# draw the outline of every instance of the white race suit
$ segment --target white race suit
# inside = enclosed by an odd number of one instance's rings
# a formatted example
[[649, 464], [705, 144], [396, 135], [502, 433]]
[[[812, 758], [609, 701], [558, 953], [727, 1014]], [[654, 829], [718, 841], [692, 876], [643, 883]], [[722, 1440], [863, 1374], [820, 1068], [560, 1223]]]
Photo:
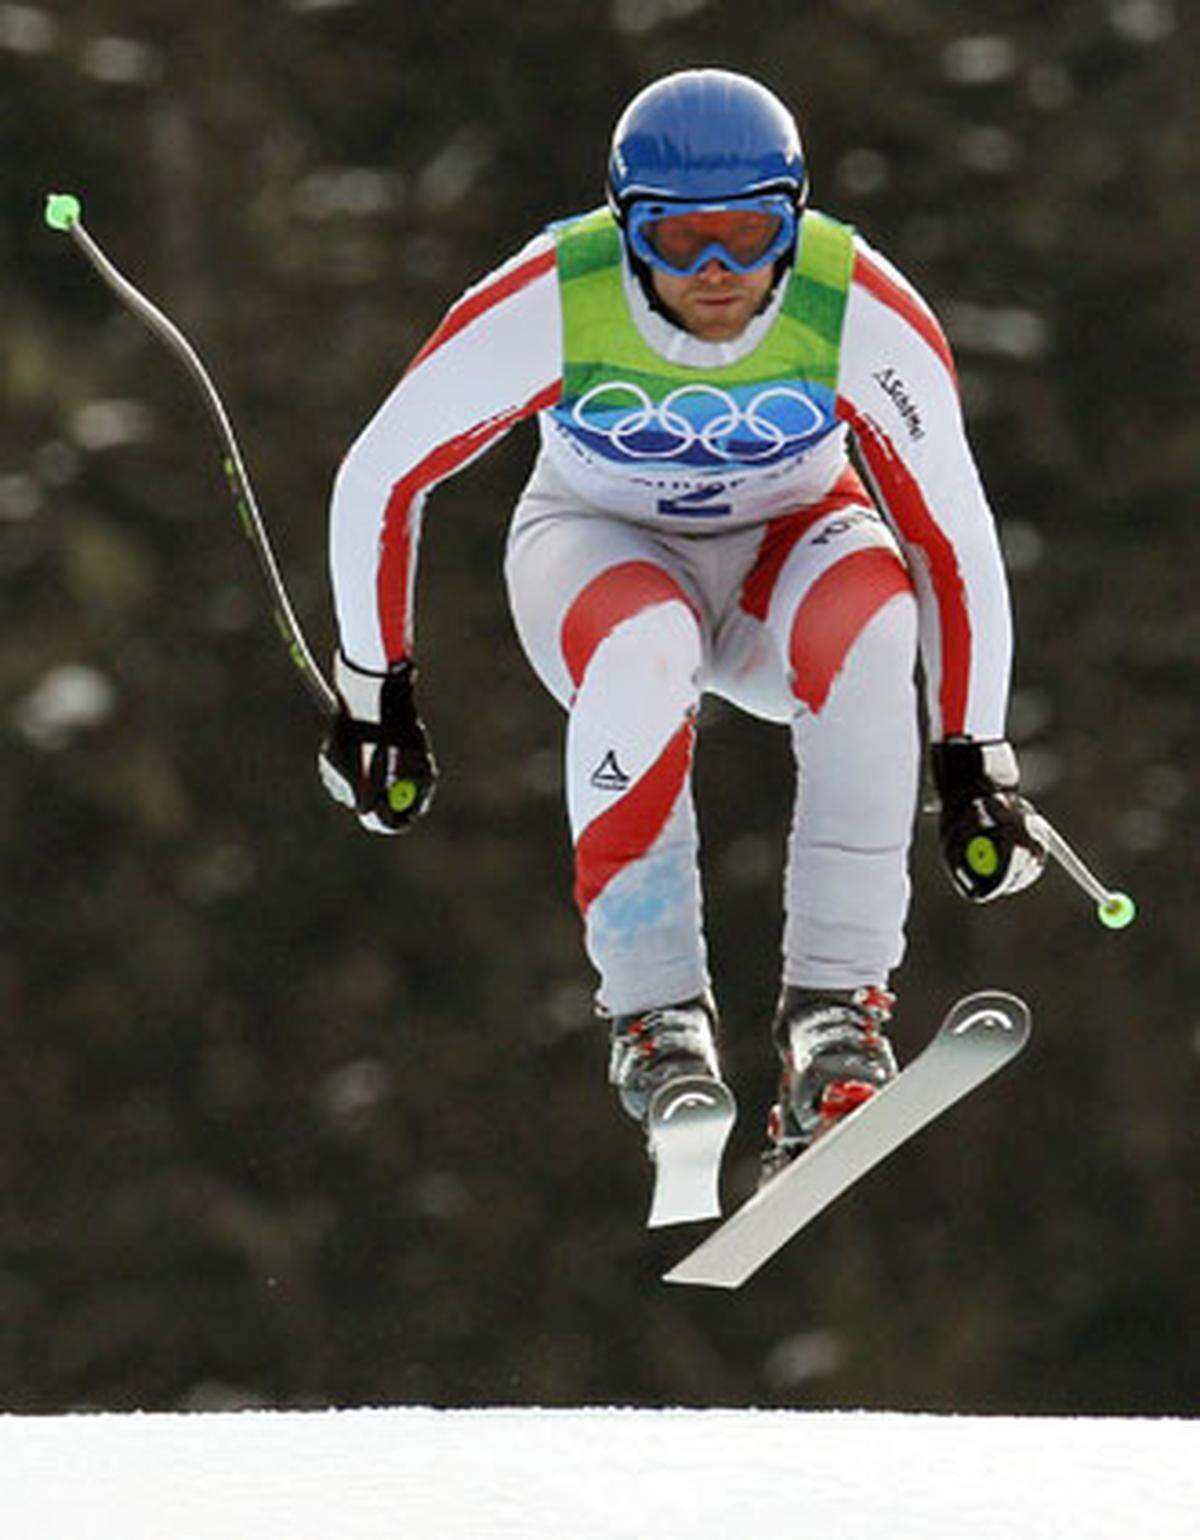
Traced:
[[[534, 670], [567, 712], [566, 783], [579, 906], [604, 1008], [620, 1014], [693, 998], [708, 986], [690, 766], [699, 698], [707, 690], [790, 730], [798, 771], [785, 883], [783, 982], [828, 989], [884, 983], [902, 955], [919, 754], [916, 664], [919, 648], [931, 737], [1003, 738], [1011, 655], [1010, 608], [994, 525], [966, 438], [952, 357], [936, 318], [915, 289], [858, 235], [810, 211], [803, 216], [797, 267], [735, 342], [705, 342], [683, 331], [649, 304], [599, 212], [545, 232], [458, 300], [349, 452], [336, 479], [331, 512], [331, 564], [340, 644], [350, 663], [377, 672], [410, 655], [417, 546], [426, 494], [528, 416], [538, 415], [542, 451], [512, 519], [505, 571], [517, 631]], [[828, 302], [823, 377], [808, 357], [805, 305]], [[812, 258], [807, 289], [799, 281], [808, 240], [846, 258], [836, 281]], [[729, 795], [754, 796], [729, 766]]]

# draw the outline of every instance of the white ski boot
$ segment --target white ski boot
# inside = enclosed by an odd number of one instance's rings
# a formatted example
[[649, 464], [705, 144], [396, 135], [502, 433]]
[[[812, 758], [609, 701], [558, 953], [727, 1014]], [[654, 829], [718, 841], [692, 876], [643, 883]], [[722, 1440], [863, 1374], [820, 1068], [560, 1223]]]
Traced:
[[778, 1100], [768, 1119], [768, 1142], [762, 1158], [762, 1180], [769, 1180], [819, 1137], [863, 1103], [898, 1074], [893, 1048], [881, 1029], [891, 1016], [895, 996], [875, 985], [851, 991], [824, 991], [785, 985], [777, 1009], [773, 1032], [783, 1066]]

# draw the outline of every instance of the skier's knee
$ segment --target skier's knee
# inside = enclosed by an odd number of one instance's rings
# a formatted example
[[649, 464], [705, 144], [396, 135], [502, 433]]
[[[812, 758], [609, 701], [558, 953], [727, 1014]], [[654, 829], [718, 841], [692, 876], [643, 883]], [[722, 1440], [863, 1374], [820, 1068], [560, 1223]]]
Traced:
[[904, 684], [911, 679], [916, 656], [917, 608], [911, 577], [898, 555], [882, 547], [873, 547], [850, 556], [831, 569], [806, 596], [793, 619], [789, 648], [793, 696], [819, 714], [840, 676], [851, 662], [884, 679], [891, 677]]
[[627, 665], [644, 675], [698, 671], [701, 649], [699, 625], [691, 600], [671, 575], [649, 562], [619, 563], [600, 574], [576, 597], [563, 620], [561, 636], [562, 654], [577, 688], [594, 663]]

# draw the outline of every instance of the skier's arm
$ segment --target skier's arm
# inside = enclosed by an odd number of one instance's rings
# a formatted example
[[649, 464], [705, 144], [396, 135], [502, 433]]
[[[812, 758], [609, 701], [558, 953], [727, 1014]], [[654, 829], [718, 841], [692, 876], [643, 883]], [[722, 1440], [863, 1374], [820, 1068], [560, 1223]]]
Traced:
[[321, 752], [321, 774], [332, 795], [354, 807], [365, 827], [388, 834], [408, 827], [429, 803], [437, 770], [413, 696], [413, 602], [421, 516], [429, 490], [489, 448], [516, 423], [555, 402], [561, 390], [560, 315], [552, 240], [541, 236], [456, 303], [347, 454], [335, 480], [330, 515], [330, 563], [339, 646], [334, 672], [340, 706]]
[[838, 408], [849, 423], [875, 496], [903, 546], [917, 589], [934, 777], [941, 795], [943, 852], [955, 884], [969, 899], [986, 900], [1028, 885], [1039, 873], [1045, 854], [1025, 829], [1028, 805], [1020, 796], [1016, 758], [1005, 738], [1012, 646], [1010, 598], [995, 525], [966, 436], [954, 362], [938, 320], [915, 289], [881, 257], [860, 240], [846, 316]]
[[335, 480], [330, 513], [330, 555], [335, 611], [342, 653], [357, 667], [378, 672], [412, 655], [412, 601], [421, 514], [429, 490], [489, 448], [515, 424], [556, 400], [561, 388], [560, 316], [552, 241], [542, 236], [457, 301], [346, 455]]
[[927, 686], [931, 738], [1001, 739], [1005, 726], [1012, 644], [1008, 589], [993, 520], [966, 437], [954, 364], [940, 324], [915, 290], [876, 253], [859, 240], [844, 332], [838, 409], [850, 425], [875, 496], [902, 543], [917, 587], [921, 616], [921, 646]]

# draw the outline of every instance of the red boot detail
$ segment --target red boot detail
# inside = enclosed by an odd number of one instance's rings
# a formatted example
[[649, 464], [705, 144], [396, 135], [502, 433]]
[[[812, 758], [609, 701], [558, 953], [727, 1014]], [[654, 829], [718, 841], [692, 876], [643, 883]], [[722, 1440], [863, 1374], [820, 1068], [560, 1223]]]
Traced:
[[822, 1131], [826, 1131], [872, 1097], [879, 1088], [862, 1081], [843, 1080], [832, 1082], [825, 1088], [820, 1101], [820, 1110], [822, 1121]]

